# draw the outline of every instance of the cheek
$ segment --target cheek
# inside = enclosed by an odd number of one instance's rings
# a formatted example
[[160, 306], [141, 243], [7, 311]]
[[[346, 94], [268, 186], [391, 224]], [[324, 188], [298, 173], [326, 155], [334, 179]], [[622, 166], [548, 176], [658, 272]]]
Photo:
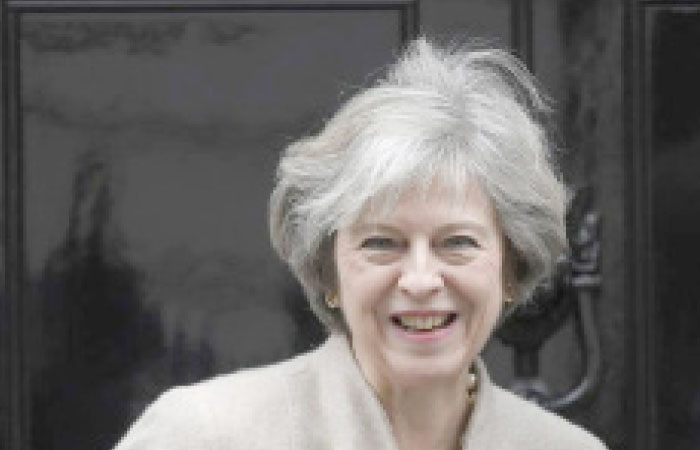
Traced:
[[495, 304], [500, 306], [503, 296], [503, 284], [501, 266], [500, 261], [494, 258], [477, 261], [467, 267], [463, 267], [459, 270], [452, 271], [449, 275], [451, 283], [460, 296], [476, 307], [483, 307]]
[[390, 296], [398, 276], [397, 271], [389, 266], [379, 266], [369, 263], [358, 257], [348, 257], [337, 260], [337, 275], [340, 300], [344, 308], [363, 309], [367, 307], [373, 308], [375, 304]]

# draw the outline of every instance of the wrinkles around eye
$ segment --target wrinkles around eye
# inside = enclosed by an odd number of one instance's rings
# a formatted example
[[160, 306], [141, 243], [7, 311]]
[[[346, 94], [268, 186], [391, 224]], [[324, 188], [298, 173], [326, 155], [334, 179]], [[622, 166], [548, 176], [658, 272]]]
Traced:
[[447, 249], [458, 249], [475, 248], [479, 248], [480, 246], [477, 240], [470, 236], [466, 235], [456, 235], [448, 237], [442, 241], [440, 246]]
[[363, 240], [361, 244], [361, 248], [373, 250], [392, 250], [400, 248], [401, 246], [400, 242], [395, 239], [388, 237], [375, 236]]

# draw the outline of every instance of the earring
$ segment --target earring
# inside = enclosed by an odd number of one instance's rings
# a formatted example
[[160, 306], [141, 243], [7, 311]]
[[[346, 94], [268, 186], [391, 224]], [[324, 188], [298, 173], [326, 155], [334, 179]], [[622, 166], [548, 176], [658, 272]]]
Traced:
[[512, 306], [515, 302], [515, 300], [513, 296], [508, 294], [512, 294], [515, 290], [513, 284], [509, 282], [506, 286], [506, 289], [504, 293], [504, 297], [503, 301], [505, 306]]
[[330, 309], [334, 309], [338, 307], [336, 294], [326, 294], [325, 297], [325, 302]]

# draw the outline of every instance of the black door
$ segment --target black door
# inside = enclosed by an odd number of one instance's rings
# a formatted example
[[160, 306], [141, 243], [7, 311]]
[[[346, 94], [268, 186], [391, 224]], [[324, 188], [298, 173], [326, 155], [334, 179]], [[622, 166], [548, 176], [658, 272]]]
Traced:
[[450, 2], [446, 1], [190, 1], [3, 1], [3, 223], [2, 372], [0, 376], [0, 447], [10, 449], [108, 450], [145, 406], [163, 389], [240, 368], [283, 359], [315, 346], [323, 337], [293, 279], [273, 255], [267, 239], [266, 207], [279, 151], [291, 140], [315, 131], [344, 98], [371, 81], [406, 41], [421, 30], [436, 35], [474, 34], [507, 46], [511, 39], [511, 7], [509, 1]]

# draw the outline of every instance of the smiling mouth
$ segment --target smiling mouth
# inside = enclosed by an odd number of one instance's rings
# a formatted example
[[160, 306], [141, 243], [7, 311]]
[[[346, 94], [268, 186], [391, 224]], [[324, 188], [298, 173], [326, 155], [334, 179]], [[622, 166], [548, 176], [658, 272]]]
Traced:
[[404, 314], [391, 316], [391, 319], [394, 324], [405, 330], [417, 332], [429, 332], [447, 327], [453, 323], [457, 317], [457, 313], [444, 313], [431, 315], [419, 314]]

